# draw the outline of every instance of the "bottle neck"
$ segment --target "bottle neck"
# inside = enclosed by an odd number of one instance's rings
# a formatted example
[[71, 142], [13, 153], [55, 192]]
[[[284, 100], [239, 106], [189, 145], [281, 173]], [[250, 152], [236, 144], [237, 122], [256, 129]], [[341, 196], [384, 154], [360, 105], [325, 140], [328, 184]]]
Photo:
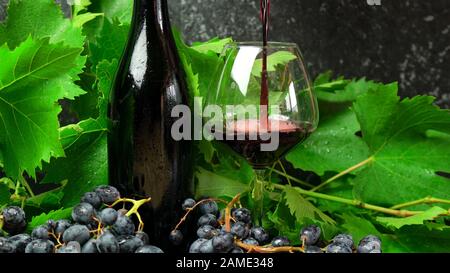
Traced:
[[160, 31], [162, 35], [168, 35], [171, 30], [168, 8], [167, 0], [134, 0], [134, 20], [140, 20], [145, 19], [150, 25], [152, 24]]

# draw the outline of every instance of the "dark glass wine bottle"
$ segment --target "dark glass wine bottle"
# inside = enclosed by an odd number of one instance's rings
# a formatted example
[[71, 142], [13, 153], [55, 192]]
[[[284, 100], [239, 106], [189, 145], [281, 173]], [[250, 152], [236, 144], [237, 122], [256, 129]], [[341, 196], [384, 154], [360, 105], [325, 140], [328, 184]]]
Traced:
[[113, 124], [108, 140], [109, 160], [109, 174], [110, 184], [117, 187], [124, 196], [137, 198], [152, 197], [149, 205], [139, 210], [145, 223], [144, 230], [150, 235], [151, 243], [155, 244], [170, 252], [169, 234], [180, 218], [182, 199], [186, 197], [190, 188], [191, 174], [190, 162], [191, 146], [188, 140], [176, 141], [171, 137], [171, 127], [176, 119], [171, 117], [172, 108], [181, 104], [188, 105], [188, 95], [183, 72], [181, 68], [169, 21], [167, 0], [135, 0], [132, 26], [127, 47], [118, 70], [111, 99], [109, 114]]

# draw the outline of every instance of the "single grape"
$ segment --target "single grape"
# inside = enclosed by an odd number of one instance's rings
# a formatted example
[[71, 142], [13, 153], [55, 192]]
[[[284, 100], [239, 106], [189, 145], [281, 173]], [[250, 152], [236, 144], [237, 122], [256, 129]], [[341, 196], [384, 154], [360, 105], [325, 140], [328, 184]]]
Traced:
[[230, 253], [237, 254], [244, 253], [244, 250], [242, 248], [236, 247], [234, 248], [230, 251]]
[[120, 194], [118, 190], [115, 187], [107, 185], [102, 185], [104, 186], [98, 186], [95, 190], [95, 191], [100, 198], [102, 202], [109, 205], [113, 203], [120, 198]]
[[82, 248], [81, 253], [98, 253], [96, 242], [96, 239], [92, 238], [84, 244]]
[[112, 226], [112, 232], [116, 235], [133, 235], [135, 230], [135, 226], [133, 222], [128, 216], [119, 214], [117, 219], [115, 223]]
[[237, 236], [238, 238], [242, 240], [248, 237], [250, 233], [249, 225], [243, 222], [240, 221], [233, 224], [230, 231], [233, 235]]
[[300, 241], [306, 245], [315, 245], [318, 241], [320, 237], [321, 233], [321, 228], [315, 225], [311, 225], [306, 227], [305, 227], [301, 230], [300, 237]]
[[119, 246], [120, 253], [134, 253], [136, 250], [144, 245], [143, 241], [137, 237], [132, 235], [122, 235], [117, 237], [117, 239]]
[[56, 221], [51, 219], [49, 220], [47, 220], [46, 225], [48, 230], [54, 230], [56, 226]]
[[91, 204], [87, 203], [80, 203], [73, 208], [72, 213], [72, 219], [76, 222], [80, 224], [87, 224], [92, 221], [94, 216], [95, 216], [94, 208]]
[[211, 239], [215, 236], [219, 234], [219, 232], [213, 227], [209, 225], [202, 225], [197, 231], [197, 236], [200, 238], [207, 239]]
[[186, 198], [188, 199], [185, 199], [182, 205], [182, 209], [185, 211], [187, 211], [189, 209], [194, 207], [196, 203], [196, 201], [195, 200], [191, 198]]
[[199, 253], [205, 253], [205, 254], [209, 253], [213, 253], [215, 252], [214, 249], [212, 242], [212, 240], [207, 240], [201, 244], [199, 248]]
[[61, 220], [56, 221], [54, 229], [54, 233], [57, 235], [63, 234], [65, 230], [66, 230], [71, 226], [71, 222], [70, 221], [65, 219], [61, 219]]
[[225, 253], [230, 251], [234, 246], [234, 236], [230, 233], [223, 233], [225, 234], [220, 234], [216, 236], [215, 236], [211, 239], [213, 247], [215, 252], [220, 253]]
[[342, 243], [333, 243], [329, 245], [328, 245], [326, 249], [326, 253], [352, 253], [352, 249], [347, 245]]
[[15, 248], [17, 253], [24, 253], [26, 248], [27, 244], [31, 242], [32, 240], [31, 236], [27, 234], [18, 234], [8, 238], [8, 241], [13, 244]]
[[320, 247], [309, 245], [307, 245], [305, 249], [305, 253], [323, 253], [323, 251]]
[[198, 239], [191, 244], [189, 249], [189, 253], [200, 253], [200, 248], [201, 244], [202, 244], [207, 241], [208, 241], [208, 239], [200, 238]]
[[15, 235], [20, 233], [24, 231], [26, 226], [26, 221], [25, 212], [20, 207], [14, 206], [11, 206], [4, 208], [1, 213], [3, 217], [3, 225], [2, 229], [7, 232], [11, 235]]
[[12, 244], [8, 239], [1, 237], [0, 238], [0, 253], [14, 253], [16, 252], [16, 248], [14, 244]]
[[118, 213], [115, 209], [111, 208], [104, 208], [100, 213], [100, 219], [102, 223], [106, 226], [110, 226], [114, 224], [116, 221], [118, 217]]
[[155, 246], [151, 245], [145, 245], [137, 249], [135, 253], [164, 253], [161, 249]]
[[274, 247], [278, 247], [289, 246], [291, 244], [289, 239], [287, 237], [283, 236], [278, 236], [272, 239], [271, 245]]
[[170, 240], [172, 244], [177, 246], [181, 244], [183, 240], [183, 235], [181, 231], [179, 230], [172, 230], [169, 236], [169, 240]]
[[199, 205], [199, 207], [201, 214], [205, 215], [206, 214], [212, 214], [216, 216], [218, 216], [217, 215], [219, 211], [217, 203], [214, 201], [208, 201]]
[[80, 243], [80, 245], [82, 245], [90, 239], [90, 235], [89, 230], [85, 225], [81, 225], [77, 224], [72, 226], [65, 230], [62, 237], [62, 242], [67, 243], [71, 241], [76, 241]]
[[233, 218], [237, 221], [240, 221], [246, 223], [250, 223], [251, 221], [251, 211], [246, 208], [237, 208], [239, 209], [235, 209], [232, 214]]
[[358, 245], [357, 250], [358, 253], [381, 253], [381, 240], [376, 236], [372, 235], [368, 235], [362, 239], [361, 240]]
[[57, 250], [56, 253], [81, 253], [81, 247], [79, 243], [80, 242], [74, 241], [70, 241], [72, 242], [68, 242], [68, 243]]
[[135, 235], [138, 238], [145, 244], [143, 245], [148, 245], [149, 243], [149, 238], [148, 234], [142, 231], [137, 231]]
[[37, 239], [36, 239], [27, 244], [26, 248], [25, 249], [25, 253], [53, 253], [54, 251], [54, 243], [49, 240]]
[[99, 195], [95, 192], [86, 192], [82, 197], [80, 200], [81, 203], [88, 203], [92, 205], [95, 209], [99, 209], [101, 206], [102, 205], [102, 201]]
[[351, 235], [347, 234], [337, 234], [332, 240], [333, 243], [341, 243], [346, 245], [351, 248], [352, 248], [354, 243], [353, 241], [353, 237]]
[[267, 232], [265, 231], [263, 227], [255, 227], [251, 229], [250, 236], [251, 236], [258, 241], [260, 245], [262, 245], [266, 244], [269, 240], [269, 236]]
[[206, 214], [202, 216], [198, 219], [197, 225], [200, 227], [204, 225], [209, 225], [214, 227], [218, 227], [219, 225], [219, 224], [215, 215], [211, 214]]
[[259, 242], [255, 239], [251, 237], [248, 238], [243, 241], [244, 244], [250, 245], [259, 246]]
[[47, 225], [41, 225], [33, 229], [31, 235], [32, 239], [41, 239], [46, 240], [50, 238], [49, 236], [49, 232], [48, 227]]
[[116, 238], [111, 232], [107, 231], [106, 231], [98, 237], [96, 243], [97, 249], [99, 253], [119, 253], [120, 249], [119, 244]]

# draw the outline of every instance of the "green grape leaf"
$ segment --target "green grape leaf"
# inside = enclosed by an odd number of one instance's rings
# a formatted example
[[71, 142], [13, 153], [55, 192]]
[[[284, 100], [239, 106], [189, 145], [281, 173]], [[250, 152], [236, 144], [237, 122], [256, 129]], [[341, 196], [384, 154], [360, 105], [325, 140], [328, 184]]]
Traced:
[[3, 183], [0, 182], [0, 208], [3, 204], [7, 204], [10, 200], [11, 194], [11, 190], [8, 186], [7, 184]]
[[96, 66], [100, 61], [105, 60], [111, 61], [114, 59], [120, 60], [127, 42], [129, 29], [129, 24], [121, 24], [116, 18], [112, 22], [105, 20], [102, 28], [100, 33], [95, 42], [89, 44], [90, 46], [90, 53], [89, 57], [91, 62]]
[[286, 203], [289, 208], [291, 212], [296, 218], [298, 222], [303, 222], [304, 218], [315, 219], [320, 220], [324, 222], [332, 225], [336, 224], [336, 222], [317, 208], [302, 196], [294, 187], [286, 186], [284, 190], [284, 196]]
[[[429, 196], [446, 199], [450, 199], [450, 179], [437, 175], [437, 171], [450, 173], [450, 111], [442, 110], [432, 104], [434, 98], [426, 96], [417, 96], [411, 99], [405, 99], [401, 101], [397, 95], [397, 88], [386, 87], [375, 90], [370, 90], [356, 101], [353, 108], [361, 125], [363, 138], [371, 152], [371, 161], [358, 174], [355, 179], [355, 195], [365, 202], [386, 205], [393, 205]], [[441, 132], [441, 134], [430, 134], [430, 130]]]
[[66, 153], [66, 158], [53, 159], [50, 164], [45, 167], [46, 175], [41, 183], [58, 183], [67, 179], [67, 184], [63, 189], [64, 196], [61, 201], [61, 205], [65, 207], [72, 206], [78, 202], [83, 193], [90, 191], [96, 186], [108, 183], [107, 170], [107, 138], [108, 124], [105, 119], [88, 119], [76, 124], [60, 128], [60, 139]]
[[307, 171], [313, 171], [321, 176], [327, 171], [333, 171], [340, 172], [368, 158], [370, 154], [368, 147], [361, 138], [354, 134], [361, 129], [355, 115], [349, 108], [321, 121], [317, 130], [304, 142], [298, 145], [290, 152], [286, 155], [286, 159], [293, 164], [294, 167]]
[[368, 235], [373, 235], [377, 236], [381, 238], [381, 234], [376, 228], [371, 221], [361, 217], [359, 217], [349, 213], [345, 213], [339, 217], [343, 220], [342, 228], [350, 234], [351, 234], [354, 240], [355, 244], [357, 244], [364, 237]]
[[72, 208], [62, 208], [57, 210], [53, 210], [47, 213], [43, 213], [39, 215], [32, 218], [31, 222], [28, 223], [27, 227], [27, 231], [30, 232], [35, 228], [40, 225], [46, 224], [47, 220], [51, 220], [70, 219], [72, 210]]
[[215, 173], [199, 167], [195, 174], [195, 177], [197, 181], [196, 188], [196, 198], [207, 196], [220, 197], [224, 197], [233, 198], [236, 194], [246, 192], [250, 190], [249, 185], [236, 180]]
[[9, 47], [13, 49], [21, 43], [26, 40], [29, 35], [36, 39], [50, 37], [50, 43], [64, 42], [65, 45], [81, 48], [83, 46], [85, 37], [82, 34], [81, 28], [76, 26], [68, 19], [64, 18], [60, 7], [52, 0], [11, 0], [8, 9], [8, 16], [6, 21], [0, 27], [0, 35], [0, 45], [7, 42]]
[[129, 24], [131, 21], [133, 9], [133, 1], [125, 0], [113, 0], [115, 1], [107, 0], [96, 0], [89, 6], [89, 10], [91, 10], [99, 13], [103, 13], [106, 18], [111, 21], [116, 18], [120, 23], [124, 23]]
[[399, 229], [404, 226], [409, 225], [423, 225], [424, 221], [428, 221], [433, 220], [439, 216], [439, 215], [448, 213], [448, 211], [439, 207], [435, 206], [419, 214], [412, 216], [403, 218], [393, 217], [377, 217], [376, 220], [381, 223], [387, 227], [396, 228], [394, 229]]
[[207, 53], [211, 51], [217, 54], [221, 54], [224, 49], [224, 47], [228, 44], [232, 43], [234, 41], [230, 38], [226, 38], [222, 39], [216, 38], [214, 38], [206, 42], [196, 42], [192, 44], [191, 48], [201, 53]]
[[2, 62], [0, 69], [0, 113], [1, 117], [0, 124], [0, 144], [2, 148], [3, 163], [5, 172], [11, 177], [16, 178], [24, 171], [34, 177], [35, 167], [41, 167], [41, 160], [48, 162], [51, 157], [63, 156], [64, 152], [59, 141], [59, 136], [58, 132], [59, 124], [57, 117], [61, 109], [56, 103], [60, 99], [67, 97], [73, 97], [74, 94], [68, 94], [66, 88], [73, 88], [72, 83], [67, 77], [67, 73], [77, 66], [76, 61], [82, 49], [48, 44], [48, 39], [37, 41], [29, 38], [12, 52], [4, 44], [0, 49], [0, 58]]
[[385, 234], [381, 236], [383, 252], [388, 253], [450, 253], [450, 229], [446, 229], [442, 231], [436, 230], [429, 230], [426, 226], [422, 225], [422, 226], [415, 225], [413, 226], [406, 226], [397, 231], [395, 234]]
[[324, 83], [313, 86], [317, 97], [321, 101], [337, 103], [350, 102], [355, 100], [359, 95], [364, 94], [369, 90], [373, 89], [377, 89], [383, 84], [376, 83], [373, 81], [367, 81], [364, 77], [363, 79], [348, 81], [343, 79]]
[[99, 118], [107, 118], [107, 113], [111, 90], [112, 89], [115, 77], [118, 67], [118, 63], [117, 59], [113, 59], [111, 62], [104, 60], [98, 64], [96, 74], [99, 79], [98, 84], [99, 96], [97, 108], [99, 109]]
[[[267, 56], [267, 72], [271, 72], [275, 71], [277, 66], [281, 65], [285, 65], [292, 61], [293, 60], [298, 59], [296, 55], [288, 51], [278, 51], [274, 53]], [[257, 77], [261, 77], [262, 65], [262, 59], [257, 59], [254, 63], [252, 70], [252, 75]]]

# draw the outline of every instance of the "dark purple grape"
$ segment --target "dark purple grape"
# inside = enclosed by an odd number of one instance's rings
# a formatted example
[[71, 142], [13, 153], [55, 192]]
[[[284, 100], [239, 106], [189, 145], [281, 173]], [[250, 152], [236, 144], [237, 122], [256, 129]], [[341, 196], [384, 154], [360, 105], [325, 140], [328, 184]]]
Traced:
[[119, 243], [120, 253], [134, 253], [136, 250], [144, 245], [143, 241], [137, 237], [132, 235], [122, 235], [117, 237], [118, 245]]
[[212, 238], [212, 243], [214, 250], [214, 252], [219, 253], [225, 253], [230, 251], [234, 246], [234, 236], [230, 233], [226, 233], [224, 234], [220, 234]]
[[137, 231], [135, 235], [138, 238], [145, 244], [143, 245], [148, 245], [149, 243], [149, 238], [148, 234], [142, 231]]
[[214, 227], [218, 227], [219, 225], [219, 224], [215, 215], [211, 214], [206, 214], [202, 216], [198, 219], [197, 225], [200, 227], [205, 225], [209, 225]]
[[119, 215], [116, 221], [112, 226], [112, 232], [116, 235], [133, 235], [135, 230], [135, 226], [133, 222], [128, 216], [119, 214]]
[[72, 242], [68, 242], [68, 243], [57, 250], [56, 253], [81, 253], [81, 247], [79, 242], [75, 241], [70, 241]]
[[181, 244], [183, 240], [183, 235], [181, 231], [179, 230], [174, 230], [170, 232], [169, 239], [172, 244], [176, 246], [181, 245]]
[[348, 234], [337, 234], [332, 240], [333, 243], [341, 243], [347, 245], [348, 247], [352, 248], [354, 243], [353, 240], [352, 236]]
[[267, 232], [261, 227], [255, 227], [251, 229], [250, 236], [251, 236], [258, 241], [260, 245], [262, 245], [266, 244], [269, 240], [269, 236]]
[[182, 205], [182, 209], [185, 211], [187, 211], [189, 209], [193, 208], [195, 206], [196, 202], [195, 200], [191, 198], [186, 198], [188, 199], [185, 199]]
[[70, 221], [65, 219], [61, 219], [61, 220], [56, 221], [54, 229], [54, 233], [58, 235], [63, 234], [65, 230], [69, 228], [71, 226], [71, 222]]
[[116, 221], [118, 217], [118, 213], [115, 209], [111, 208], [106, 208], [101, 211], [99, 216], [101, 221], [105, 226], [109, 226], [113, 225]]
[[99, 195], [95, 192], [86, 192], [83, 196], [80, 201], [82, 203], [88, 203], [92, 205], [95, 209], [99, 209], [101, 207], [102, 203], [102, 201]]
[[219, 211], [217, 203], [214, 201], [208, 201], [199, 205], [199, 207], [201, 214], [212, 214], [216, 216], [218, 216], [217, 215]]
[[16, 252], [16, 248], [14, 244], [13, 244], [6, 238], [0, 237], [0, 253], [14, 253]]
[[201, 244], [199, 248], [199, 253], [203, 253], [207, 254], [216, 252], [215, 251], [212, 242], [212, 240], [207, 240]]
[[213, 227], [209, 225], [202, 225], [197, 231], [197, 236], [200, 238], [208, 239], [212, 239], [215, 236], [219, 234], [219, 232]]
[[237, 208], [239, 209], [235, 209], [232, 214], [233, 218], [237, 221], [240, 221], [246, 223], [250, 223], [251, 221], [251, 214], [250, 210], [249, 210], [245, 208]]
[[189, 249], [189, 253], [201, 253], [200, 251], [200, 247], [204, 242], [208, 241], [208, 239], [200, 238], [198, 239], [191, 244]]
[[137, 249], [135, 253], [164, 253], [161, 249], [155, 246], [151, 245], [145, 245]]
[[106, 231], [97, 238], [96, 243], [97, 249], [99, 253], [119, 253], [120, 249], [119, 244], [116, 238], [111, 232], [107, 231]]
[[329, 253], [352, 253], [352, 249], [347, 245], [342, 243], [333, 243], [329, 245], [328, 245], [326, 249], [326, 252]]
[[92, 254], [94, 253], [98, 253], [96, 242], [96, 239], [92, 238], [84, 244], [82, 248], [81, 253], [88, 253]]
[[320, 247], [307, 245], [305, 248], [305, 253], [323, 253], [323, 251]]
[[109, 205], [113, 203], [120, 198], [120, 194], [118, 190], [115, 187], [107, 185], [102, 185], [104, 186], [98, 186], [95, 190], [95, 191], [100, 198], [102, 202]]
[[259, 242], [255, 239], [251, 237], [248, 238], [243, 241], [244, 244], [250, 245], [259, 246]]
[[362, 239], [361, 240], [358, 245], [357, 250], [358, 253], [381, 253], [381, 240], [376, 236], [372, 235], [368, 235]]
[[32, 230], [31, 236], [33, 240], [36, 239], [41, 239], [46, 240], [50, 238], [49, 233], [48, 226], [46, 225], [42, 225], [38, 226]]
[[62, 242], [67, 243], [71, 241], [76, 241], [80, 243], [80, 245], [82, 245], [90, 239], [90, 233], [88, 228], [84, 225], [79, 225], [77, 224], [72, 226], [65, 230], [62, 237]]
[[272, 239], [271, 245], [274, 247], [278, 247], [289, 246], [291, 245], [290, 241], [287, 237], [283, 236], [278, 236]]
[[49, 240], [37, 239], [36, 239], [27, 244], [26, 248], [25, 249], [25, 253], [53, 253], [54, 251], [54, 243]]
[[230, 253], [237, 254], [244, 253], [244, 250], [242, 248], [236, 247], [234, 248], [230, 251]]
[[318, 241], [320, 237], [321, 233], [321, 228], [315, 225], [311, 225], [302, 229], [300, 235], [300, 241], [306, 245], [315, 245]]
[[76, 222], [80, 224], [87, 224], [92, 221], [95, 214], [94, 208], [91, 204], [87, 203], [80, 203], [73, 208], [72, 213], [72, 219]]
[[2, 229], [7, 232], [11, 235], [15, 235], [20, 233], [24, 231], [26, 227], [26, 220], [25, 213], [22, 208], [15, 206], [11, 206], [4, 208], [1, 213], [3, 217], [3, 224]]
[[8, 241], [14, 245], [17, 253], [24, 253], [25, 251], [26, 246], [32, 241], [31, 236], [28, 234], [18, 234], [8, 238]]
[[248, 237], [250, 233], [250, 230], [249, 225], [243, 222], [237, 222], [232, 225], [230, 232], [238, 238], [242, 240]]

